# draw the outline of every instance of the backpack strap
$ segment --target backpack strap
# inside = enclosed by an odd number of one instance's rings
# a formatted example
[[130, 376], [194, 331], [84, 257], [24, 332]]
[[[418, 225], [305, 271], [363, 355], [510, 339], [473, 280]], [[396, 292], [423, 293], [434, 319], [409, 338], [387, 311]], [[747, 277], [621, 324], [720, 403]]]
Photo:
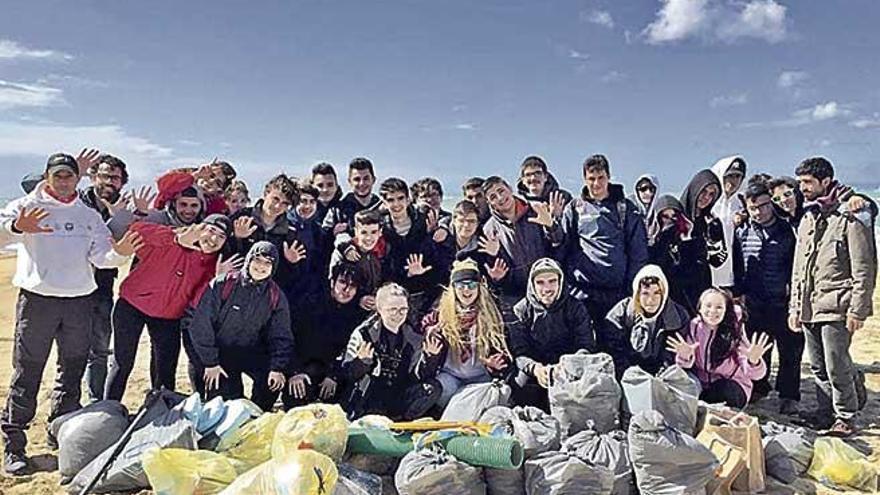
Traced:
[[226, 275], [222, 283], [221, 292], [221, 302], [228, 300], [234, 288], [235, 283], [238, 278], [238, 272], [230, 272], [226, 274]]
[[281, 295], [280, 289], [276, 283], [272, 280], [270, 280], [269, 289], [270, 304], [270, 308], [273, 312], [278, 307]]

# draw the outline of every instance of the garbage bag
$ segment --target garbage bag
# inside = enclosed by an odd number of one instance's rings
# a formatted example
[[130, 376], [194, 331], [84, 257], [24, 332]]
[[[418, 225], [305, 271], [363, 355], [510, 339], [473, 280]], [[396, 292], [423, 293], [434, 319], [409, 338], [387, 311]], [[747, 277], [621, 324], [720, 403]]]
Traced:
[[632, 490], [634, 482], [632, 474], [632, 465], [630, 459], [626, 433], [621, 430], [616, 430], [603, 434], [599, 434], [590, 429], [579, 433], [567, 439], [562, 445], [562, 450], [573, 454], [591, 464], [604, 467], [610, 470], [614, 477], [612, 489], [609, 493], [616, 495], [628, 495]]
[[442, 421], [477, 421], [484, 412], [492, 407], [500, 405], [507, 405], [511, 394], [510, 386], [498, 380], [490, 382], [470, 384], [460, 389], [450, 400], [442, 415]]
[[237, 473], [229, 460], [221, 454], [203, 450], [188, 450], [172, 448], [164, 449], [153, 448], [143, 454], [143, 467], [152, 488], [158, 495], [211, 495], [219, 493], [236, 479]]
[[694, 436], [697, 423], [697, 418], [699, 386], [683, 369], [677, 366], [671, 366], [655, 377], [635, 365], [625, 371], [621, 382], [626, 402], [627, 410], [632, 414], [649, 410], [657, 410], [663, 415], [668, 424], [680, 431]]
[[239, 474], [254, 468], [272, 458], [272, 446], [275, 432], [278, 425], [285, 415], [280, 412], [267, 413], [248, 423], [225, 439], [218, 446], [216, 451], [228, 457]]
[[323, 453], [336, 461], [340, 460], [345, 452], [348, 435], [348, 423], [345, 413], [339, 405], [315, 404], [293, 408], [286, 412], [277, 426], [272, 443], [272, 456], [276, 458], [283, 457], [290, 451], [300, 449], [310, 449]]
[[591, 464], [572, 453], [556, 451], [543, 453], [525, 462], [525, 490], [528, 495], [606, 495], [611, 493], [614, 480], [613, 472], [604, 467]]
[[563, 355], [554, 373], [554, 380], [548, 391], [551, 414], [560, 420], [562, 439], [587, 429], [587, 421], [593, 420], [597, 432], [604, 433], [616, 428], [619, 417], [619, 409], [622, 393], [614, 374], [613, 360], [606, 354], [590, 354], [580, 351], [573, 355]]
[[[93, 493], [104, 493], [149, 488], [149, 483], [142, 463], [143, 453], [152, 448], [175, 448], [195, 450], [197, 446], [196, 431], [193, 423], [184, 417], [182, 408], [167, 410], [163, 416], [152, 419], [148, 424], [133, 432], [128, 442], [103, 475], [93, 489]], [[115, 443], [93, 460], [75, 476], [68, 488], [70, 493], [79, 493], [110, 457], [115, 447]], [[156, 409], [168, 408], [164, 401], [159, 401]]]
[[459, 461], [453, 456], [440, 449], [430, 448], [408, 453], [401, 461], [394, 478], [399, 495], [486, 495], [486, 485], [482, 478], [481, 469], [466, 464]]
[[[497, 406], [487, 410], [478, 421], [502, 428], [505, 433], [519, 440], [523, 448], [525, 458], [529, 459], [541, 453], [558, 449], [560, 445], [560, 427], [557, 419], [545, 413], [540, 409], [532, 406], [510, 408], [505, 406]], [[524, 468], [513, 470], [487, 468], [484, 471], [489, 495], [521, 495], [525, 493], [524, 480]]]
[[338, 480], [338, 470], [333, 460], [323, 454], [310, 450], [296, 450], [281, 458], [274, 458], [263, 463], [239, 476], [234, 482], [219, 494], [223, 495], [328, 495], [332, 494]]
[[856, 449], [837, 438], [830, 438], [822, 437], [815, 440], [813, 460], [808, 470], [808, 475], [825, 484], [836, 488], [840, 486], [854, 488], [872, 493], [878, 489], [878, 468]]
[[661, 413], [654, 411], [644, 411], [637, 414], [632, 418], [627, 435], [629, 450], [638, 488], [643, 495], [679, 495], [705, 492], [705, 487], [714, 477], [715, 471], [719, 464], [713, 453], [691, 436], [674, 429], [666, 423]]
[[806, 472], [809, 468], [813, 457], [813, 444], [816, 438], [815, 434], [803, 428], [781, 425], [774, 422], [768, 422], [761, 425], [762, 443], [764, 449], [766, 473], [785, 483], [791, 483]]
[[333, 495], [382, 495], [382, 479], [380, 476], [359, 470], [348, 464], [339, 464], [338, 469], [339, 477]]
[[128, 411], [120, 402], [112, 400], [103, 400], [91, 404], [83, 408], [58, 417], [49, 426], [49, 434], [56, 439], [58, 447], [58, 468], [62, 484], [69, 482], [78, 472], [109, 447], [116, 443], [129, 426]]

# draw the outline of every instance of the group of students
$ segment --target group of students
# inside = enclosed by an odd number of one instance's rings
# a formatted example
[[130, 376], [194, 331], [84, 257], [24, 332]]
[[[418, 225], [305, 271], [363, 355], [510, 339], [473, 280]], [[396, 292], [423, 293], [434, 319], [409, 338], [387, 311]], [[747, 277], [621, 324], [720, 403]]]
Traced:
[[[801, 357], [806, 341], [822, 410], [813, 420], [844, 436], [854, 432], [860, 384], [848, 350], [851, 337], [869, 315], [876, 274], [875, 202], [835, 181], [832, 164], [822, 157], [807, 158], [795, 169], [796, 179], [755, 174], [746, 181], [746, 161], [740, 156], [725, 158], [694, 176], [680, 197], [660, 193], [655, 176], [640, 176], [631, 195], [613, 182], [607, 157], [593, 154], [582, 163], [584, 188], [575, 196], [561, 188], [541, 157], [525, 158], [514, 188], [502, 177], [470, 178], [460, 188], [465, 199], [444, 211], [442, 184], [426, 177], [410, 185], [396, 177], [378, 184], [371, 160], [356, 157], [347, 167], [348, 194], [343, 194], [334, 166], [320, 162], [302, 180], [280, 174], [268, 180], [256, 202], [231, 165], [217, 160], [197, 168], [171, 170], [158, 178], [156, 194], [148, 186], [123, 193], [129, 172], [121, 159], [86, 149], [77, 158], [61, 153], [50, 156], [44, 173], [24, 178], [25, 195], [0, 211], [0, 242], [18, 242], [16, 326], [12, 384], [0, 425], [5, 444], [4, 469], [12, 475], [27, 472], [25, 431], [34, 415], [40, 382], [53, 340], [60, 351], [50, 419], [78, 408], [82, 380], [91, 400], [123, 398], [144, 326], [151, 340], [150, 371], [152, 387], [173, 390], [181, 346], [188, 356], [190, 385], [204, 396], [243, 397], [243, 374], [253, 379], [252, 400], [267, 411], [280, 399], [286, 408], [317, 401], [340, 403], [352, 418], [374, 413], [405, 420], [440, 413], [457, 391], [468, 384], [502, 380], [512, 385], [512, 403], [549, 409], [547, 395], [560, 356], [582, 350], [611, 354], [618, 376], [633, 365], [655, 374], [674, 364], [686, 369], [701, 386], [701, 398], [739, 408], [770, 393], [769, 368], [774, 344], [780, 357], [776, 384], [783, 414], [798, 413]], [[131, 260], [131, 268], [114, 298], [115, 269]], [[77, 191], [80, 176], [89, 176], [90, 186]]]

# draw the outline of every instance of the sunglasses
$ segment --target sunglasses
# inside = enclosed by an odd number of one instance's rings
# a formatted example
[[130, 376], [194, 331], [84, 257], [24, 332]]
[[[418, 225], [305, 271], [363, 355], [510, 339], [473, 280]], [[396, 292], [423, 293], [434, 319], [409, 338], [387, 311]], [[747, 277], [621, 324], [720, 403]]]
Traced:
[[790, 198], [794, 195], [794, 191], [792, 190], [788, 190], [778, 195], [776, 195], [771, 198], [774, 202], [779, 203], [786, 199]]
[[464, 281], [456, 282], [454, 285], [455, 288], [474, 289], [475, 289], [479, 286], [478, 282], [473, 280], [468, 280], [470, 281]]
[[648, 185], [642, 185], [644, 186], [640, 186], [637, 190], [640, 192], [654, 191], [656, 189], [652, 186]]

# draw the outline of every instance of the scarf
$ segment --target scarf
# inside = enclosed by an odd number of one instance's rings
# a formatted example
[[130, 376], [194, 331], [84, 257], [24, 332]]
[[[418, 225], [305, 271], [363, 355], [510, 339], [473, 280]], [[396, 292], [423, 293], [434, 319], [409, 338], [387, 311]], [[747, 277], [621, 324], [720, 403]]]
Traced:
[[843, 198], [851, 195], [852, 191], [851, 187], [843, 185], [836, 181], [832, 181], [825, 196], [819, 197], [816, 200], [804, 203], [804, 209], [817, 210], [822, 214], [826, 214], [838, 209]]
[[478, 316], [479, 314], [478, 307], [474, 305], [467, 307], [462, 307], [457, 305], [456, 310], [459, 326], [462, 332], [467, 332], [467, 338], [462, 338], [462, 344], [460, 354], [460, 361], [464, 363], [468, 362], [471, 358], [476, 342], [476, 337], [475, 333]]

